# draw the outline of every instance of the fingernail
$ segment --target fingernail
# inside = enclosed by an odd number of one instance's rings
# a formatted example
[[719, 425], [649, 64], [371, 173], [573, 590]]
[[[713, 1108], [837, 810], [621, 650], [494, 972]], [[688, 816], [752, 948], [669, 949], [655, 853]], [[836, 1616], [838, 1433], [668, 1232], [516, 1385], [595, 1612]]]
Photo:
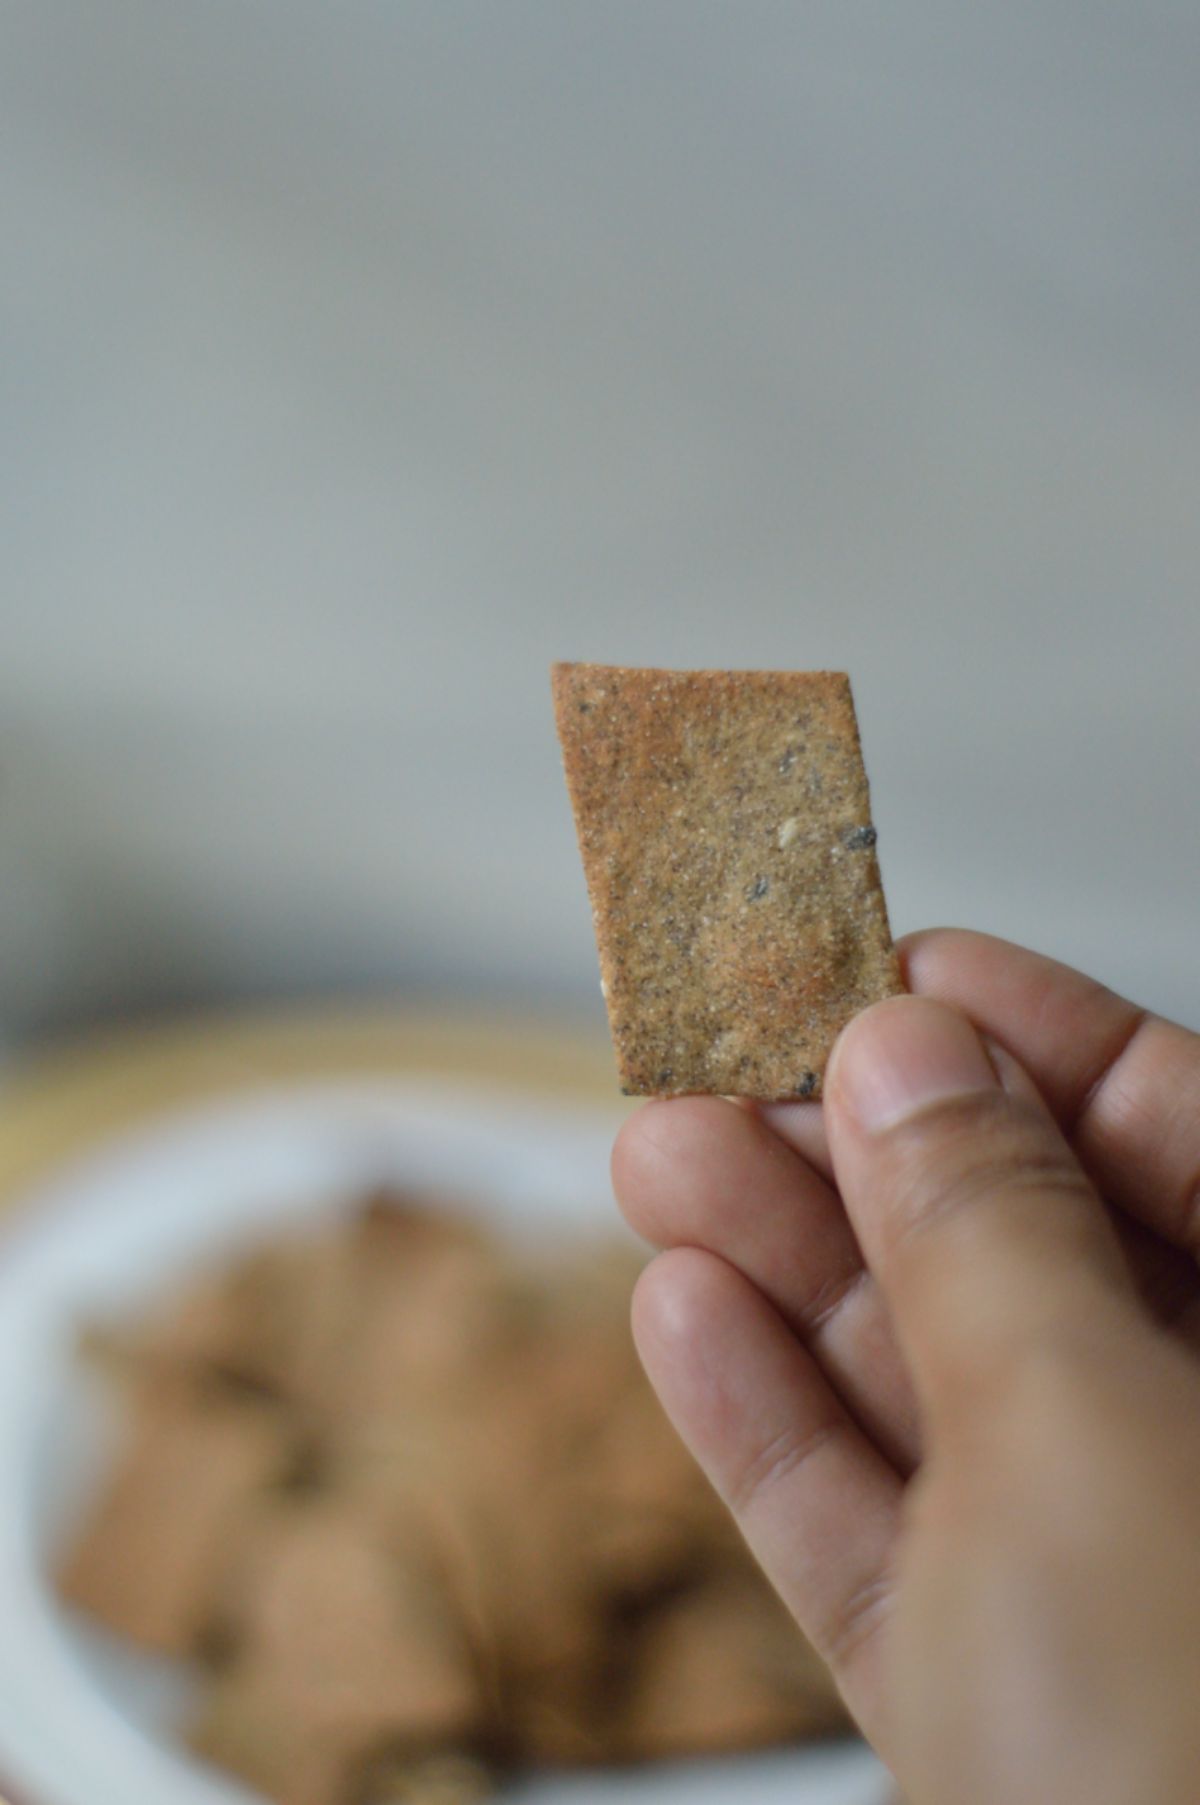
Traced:
[[848, 1024], [835, 1046], [826, 1076], [826, 1093], [851, 1110], [861, 1125], [872, 1132], [888, 1128], [935, 1102], [956, 1096], [999, 1088], [999, 1080], [980, 1039], [970, 1024], [952, 1009], [926, 998], [900, 997], [874, 1006]]

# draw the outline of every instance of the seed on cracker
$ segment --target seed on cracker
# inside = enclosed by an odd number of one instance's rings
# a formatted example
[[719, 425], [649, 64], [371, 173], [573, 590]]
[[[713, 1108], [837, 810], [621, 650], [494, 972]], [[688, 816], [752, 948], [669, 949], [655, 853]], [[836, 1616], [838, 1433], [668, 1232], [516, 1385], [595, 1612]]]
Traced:
[[829, 1049], [839, 1031], [862, 1007], [903, 990], [880, 880], [867, 784], [848, 676], [835, 672], [683, 672], [558, 663], [552, 675], [557, 724], [596, 930], [602, 982], [623, 1091], [636, 1096], [711, 1093], [773, 1099], [818, 1096]]

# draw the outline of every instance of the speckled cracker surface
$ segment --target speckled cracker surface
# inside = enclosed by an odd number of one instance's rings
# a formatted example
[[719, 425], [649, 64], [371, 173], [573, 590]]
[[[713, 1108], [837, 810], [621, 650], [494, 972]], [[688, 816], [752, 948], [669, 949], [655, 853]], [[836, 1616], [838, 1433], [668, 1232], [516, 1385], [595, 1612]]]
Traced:
[[771, 1099], [818, 1095], [828, 1052], [840, 1028], [865, 1005], [903, 989], [888, 924], [849, 678], [836, 672], [680, 672], [559, 663], [551, 673], [558, 728], [593, 913], [604, 989], [622, 1087], [629, 1095], [711, 1093]]

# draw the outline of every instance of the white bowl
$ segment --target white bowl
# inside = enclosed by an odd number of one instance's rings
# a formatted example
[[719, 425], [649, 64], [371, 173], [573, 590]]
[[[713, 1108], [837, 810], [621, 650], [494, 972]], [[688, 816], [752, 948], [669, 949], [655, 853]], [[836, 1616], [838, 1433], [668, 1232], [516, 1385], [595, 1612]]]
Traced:
[[[530, 1095], [397, 1081], [290, 1086], [204, 1106], [110, 1145], [29, 1195], [17, 1208], [0, 1243], [0, 1592], [6, 1624], [0, 1643], [0, 1783], [25, 1805], [227, 1805], [252, 1795], [188, 1755], [171, 1733], [193, 1684], [185, 1669], [135, 1653], [74, 1619], [57, 1601], [48, 1575], [54, 1550], [84, 1507], [110, 1445], [112, 1426], [103, 1398], [75, 1356], [79, 1323], [139, 1304], [206, 1255], [217, 1255], [281, 1223], [330, 1214], [375, 1182], [416, 1183], [468, 1197], [518, 1235], [583, 1227], [618, 1230], [608, 1182], [608, 1151], [616, 1120], [603, 1110], [570, 1111]], [[875, 1805], [887, 1793], [882, 1771], [862, 1747], [850, 1744], [625, 1773], [543, 1777], [512, 1789], [509, 1797], [545, 1805], [678, 1800], [707, 1805]]]

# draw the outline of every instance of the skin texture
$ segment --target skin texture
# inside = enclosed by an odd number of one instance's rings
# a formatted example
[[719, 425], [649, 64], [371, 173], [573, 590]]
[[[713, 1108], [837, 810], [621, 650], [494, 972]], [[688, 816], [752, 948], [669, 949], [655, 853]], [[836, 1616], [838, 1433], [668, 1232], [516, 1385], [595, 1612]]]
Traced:
[[634, 1296], [634, 1333], [651, 1381], [781, 1595], [830, 1664], [853, 1714], [916, 1805], [1195, 1805], [1200, 1752], [1200, 1036], [1152, 1017], [1066, 967], [982, 935], [938, 929], [900, 943], [910, 995], [875, 1004], [842, 1032], [828, 1069], [824, 1102], [755, 1107], [710, 1097], [651, 1102], [624, 1126], [613, 1155], [614, 1188], [633, 1226], [659, 1247]]

